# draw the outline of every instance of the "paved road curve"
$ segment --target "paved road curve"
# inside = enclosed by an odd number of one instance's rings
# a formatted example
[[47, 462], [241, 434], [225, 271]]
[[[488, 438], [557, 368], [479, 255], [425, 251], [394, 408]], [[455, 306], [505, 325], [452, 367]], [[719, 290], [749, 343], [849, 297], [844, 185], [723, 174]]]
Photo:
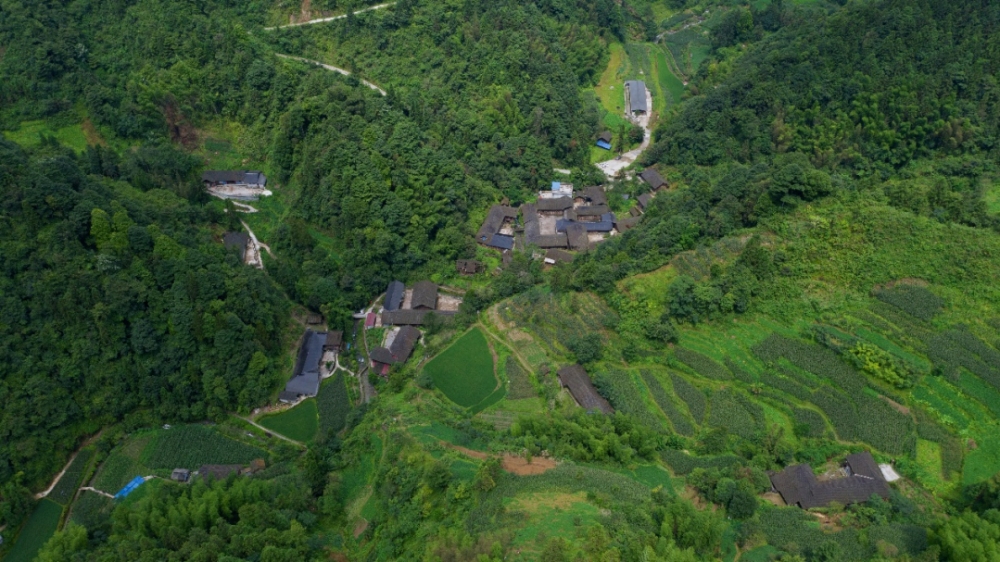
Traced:
[[[273, 27], [265, 27], [264, 30], [269, 31], [279, 29], [309, 25], [328, 22], [346, 18], [346, 14], [324, 18], [313, 19], [309, 21], [296, 23]], [[395, 2], [390, 2], [368, 7], [354, 12], [355, 15], [363, 12], [381, 9], [388, 7], [395, 4]]]

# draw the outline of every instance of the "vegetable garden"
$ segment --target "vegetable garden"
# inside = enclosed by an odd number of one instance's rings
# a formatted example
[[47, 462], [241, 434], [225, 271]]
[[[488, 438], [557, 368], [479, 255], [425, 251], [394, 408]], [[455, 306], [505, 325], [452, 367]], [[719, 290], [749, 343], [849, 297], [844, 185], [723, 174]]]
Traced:
[[495, 392], [497, 385], [492, 357], [486, 338], [480, 329], [474, 328], [462, 336], [444, 351], [426, 364], [423, 370], [430, 375], [436, 388], [440, 389], [449, 399], [463, 407], [474, 407]]
[[[292, 407], [277, 413], [262, 417], [257, 423], [279, 434], [300, 442], [307, 443], [313, 440], [316, 436], [319, 425], [319, 415], [317, 407], [317, 399], [309, 398]], [[341, 379], [341, 388], [344, 383]]]

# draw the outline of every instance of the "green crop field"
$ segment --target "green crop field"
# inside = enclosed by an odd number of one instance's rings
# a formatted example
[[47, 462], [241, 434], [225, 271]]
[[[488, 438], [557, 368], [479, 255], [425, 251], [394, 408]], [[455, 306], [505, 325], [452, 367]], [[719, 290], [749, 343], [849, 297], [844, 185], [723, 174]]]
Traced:
[[4, 559], [5, 562], [31, 562], [41, 548], [52, 536], [58, 527], [63, 508], [56, 503], [47, 499], [43, 499], [39, 503], [17, 537], [13, 547]]
[[180, 467], [195, 469], [204, 464], [246, 464], [257, 458], [267, 458], [267, 453], [260, 449], [225, 437], [211, 427], [200, 425], [186, 425], [158, 431], [150, 441], [140, 457], [142, 464], [154, 469], [170, 469]]
[[323, 382], [316, 400], [316, 406], [319, 416], [319, 429], [324, 433], [331, 431], [335, 433], [343, 429], [346, 423], [346, 418], [351, 409], [352, 405], [345, 382], [344, 371], [338, 370], [337, 374]]
[[[272, 415], [265, 416], [258, 421], [260, 425], [292, 439], [302, 442], [309, 442], [315, 439], [319, 424], [318, 410], [315, 399], [308, 399], [294, 407]], [[341, 379], [341, 387], [344, 384]]]
[[485, 336], [478, 328], [474, 328], [461, 337], [443, 352], [427, 363], [424, 369], [431, 376], [436, 388], [440, 389], [449, 399], [464, 407], [471, 407], [475, 406], [491, 395], [497, 388], [497, 381], [494, 372], [493, 360]]
[[82, 478], [89, 465], [94, 453], [93, 449], [87, 448], [79, 451], [73, 461], [67, 468], [63, 475], [47, 497], [52, 500], [62, 505], [66, 505], [71, 502], [79, 486]]
[[35, 146], [41, 143], [42, 136], [53, 137], [62, 144], [70, 147], [77, 152], [85, 151], [88, 142], [80, 124], [76, 124], [55, 128], [47, 122], [39, 120], [37, 121], [28, 121], [21, 123], [20, 129], [2, 132], [4, 137], [20, 145], [27, 147]]

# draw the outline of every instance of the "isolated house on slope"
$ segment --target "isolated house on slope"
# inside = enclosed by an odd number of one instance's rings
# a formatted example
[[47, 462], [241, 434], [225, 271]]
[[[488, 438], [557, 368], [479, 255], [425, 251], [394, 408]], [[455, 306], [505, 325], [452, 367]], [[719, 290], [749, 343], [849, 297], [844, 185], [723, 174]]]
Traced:
[[318, 393], [321, 377], [321, 363], [327, 334], [323, 332], [317, 332], [307, 329], [296, 361], [293, 377], [286, 384], [285, 391], [280, 398], [284, 401], [293, 395], [297, 397], [306, 396], [314, 396]]
[[266, 177], [261, 171], [205, 171], [202, 175], [202, 181], [208, 187], [220, 185], [244, 185], [251, 187], [264, 188], [266, 184]]
[[639, 174], [639, 176], [644, 182], [648, 184], [653, 191], [668, 187], [668, 183], [662, 177], [657, 170], [650, 167]]
[[612, 150], [612, 133], [609, 131], [603, 131], [598, 137], [596, 144], [596, 146], [606, 150]]
[[625, 81], [625, 100], [626, 112], [632, 115], [646, 114], [649, 110], [646, 103], [646, 88], [643, 81], [633, 81]]
[[579, 405], [588, 410], [596, 410], [610, 415], [615, 411], [607, 400], [598, 393], [586, 371], [579, 365], [570, 365], [558, 370], [557, 374], [561, 385], [567, 389]]
[[887, 499], [889, 495], [889, 485], [869, 452], [851, 454], [846, 458], [845, 467], [849, 476], [819, 482], [810, 466], [801, 464], [790, 466], [781, 471], [769, 475], [774, 490], [780, 494], [787, 505], [808, 509], [826, 506], [834, 502], [844, 505], [868, 501], [874, 494]]

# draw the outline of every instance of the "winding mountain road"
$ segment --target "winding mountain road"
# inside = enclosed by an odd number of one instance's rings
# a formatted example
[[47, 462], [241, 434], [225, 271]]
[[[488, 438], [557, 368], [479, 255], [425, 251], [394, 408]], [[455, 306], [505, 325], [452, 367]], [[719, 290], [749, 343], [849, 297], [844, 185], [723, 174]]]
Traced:
[[[316, 65], [328, 70], [339, 73], [345, 76], [350, 76], [351, 72], [344, 69], [317, 61], [295, 56], [280, 54], [276, 54], [276, 56], [287, 59], [301, 62]], [[388, 95], [386, 91], [372, 82], [363, 79], [359, 79], [361, 83], [370, 88], [377, 91], [383, 96]]]
[[[303, 26], [328, 22], [346, 18], [348, 14], [343, 14], [341, 15], [323, 18], [313, 19], [308, 21], [288, 24], [280, 26], [262, 28], [266, 31], [271, 31], [279, 29]], [[368, 7], [354, 11], [353, 14], [357, 14], [369, 11], [383, 9], [395, 4], [395, 2], [390, 2]]]

